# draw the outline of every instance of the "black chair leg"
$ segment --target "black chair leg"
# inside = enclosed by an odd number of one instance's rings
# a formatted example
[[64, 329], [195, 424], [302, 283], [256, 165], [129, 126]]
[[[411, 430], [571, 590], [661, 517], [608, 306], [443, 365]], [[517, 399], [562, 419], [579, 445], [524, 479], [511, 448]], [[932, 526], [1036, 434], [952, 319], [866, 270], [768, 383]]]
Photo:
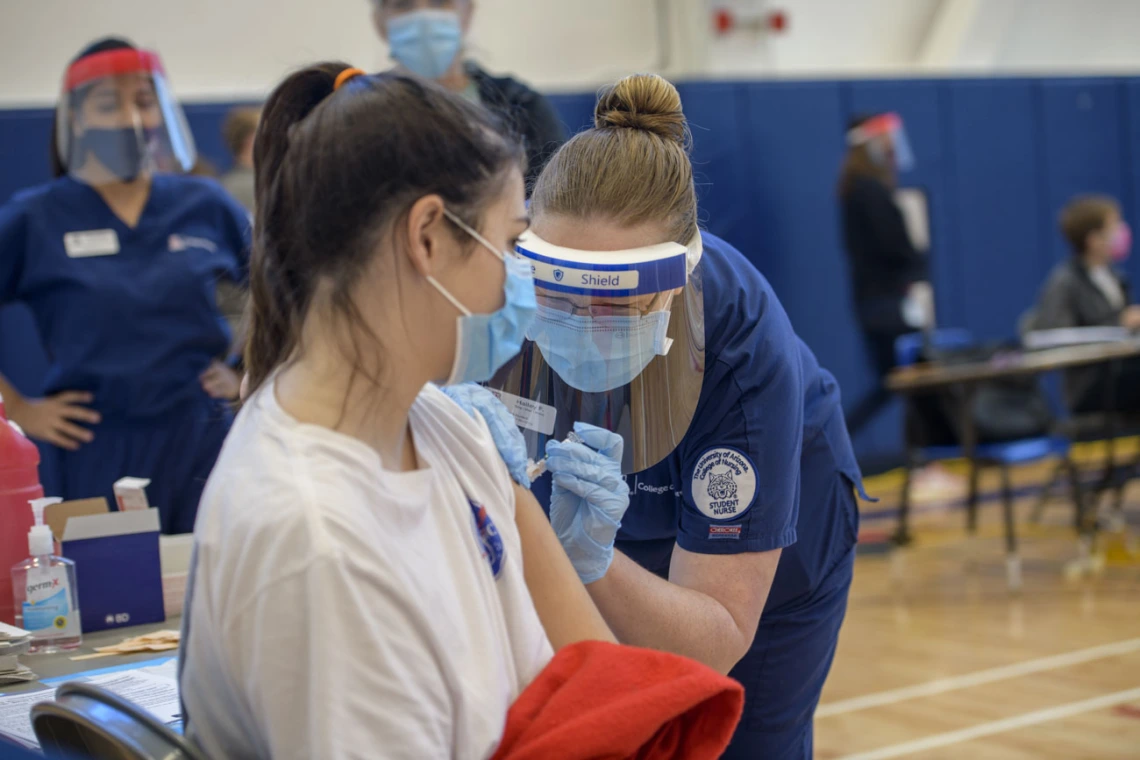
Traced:
[[[1066, 457], [1066, 460], [1058, 463], [1055, 467], [1052, 476], [1041, 492], [1030, 518], [1031, 522], [1035, 524], [1040, 523], [1043, 517], [1044, 512], [1048, 502], [1051, 498], [1062, 473], [1071, 462]], [[1071, 467], [1069, 471], [1071, 474]]]
[[1116, 471], [1116, 459], [1115, 455], [1116, 445], [1115, 437], [1111, 435], [1106, 441], [1106, 458], [1102, 475], [1097, 491], [1099, 495], [1111, 487]]
[[1067, 469], [1071, 485], [1071, 493], [1074, 509], [1074, 526], [1079, 536], [1083, 532], [1085, 503], [1087, 498], [1080, 480], [1079, 470], [1071, 455], [1067, 455], [1064, 461], [1064, 465]]
[[1126, 526], [1125, 509], [1125, 492], [1130, 481], [1140, 475], [1140, 451], [1126, 465], [1122, 465], [1122, 471], [1117, 474], [1114, 487], [1111, 522], [1112, 530], [1118, 532], [1124, 530]]
[[1021, 563], [1018, 551], [1016, 531], [1013, 493], [1008, 465], [1002, 464], [1000, 468], [1006, 551], [1007, 579], [1009, 590], [1014, 591], [1020, 589], [1022, 581], [1021, 572]]
[[904, 469], [904, 478], [900, 498], [897, 528], [891, 540], [898, 546], [906, 546], [913, 540], [909, 530], [910, 495], [914, 463], [913, 457], [908, 452]]
[[978, 495], [980, 467], [976, 461], [969, 464], [970, 469], [969, 478], [969, 488], [967, 506], [967, 529], [970, 534], [977, 533], [978, 517]]
[[[1094, 485], [1092, 493], [1088, 493], [1079, 485], [1079, 481], [1074, 477], [1074, 494], [1075, 514], [1074, 525], [1078, 538], [1077, 559], [1066, 566], [1066, 575], [1075, 579], [1093, 572], [1095, 561], [1093, 556], [1096, 533], [1096, 507], [1099, 496], [1102, 491], [1102, 481]], [[1071, 467], [1076, 470], [1075, 463]]]

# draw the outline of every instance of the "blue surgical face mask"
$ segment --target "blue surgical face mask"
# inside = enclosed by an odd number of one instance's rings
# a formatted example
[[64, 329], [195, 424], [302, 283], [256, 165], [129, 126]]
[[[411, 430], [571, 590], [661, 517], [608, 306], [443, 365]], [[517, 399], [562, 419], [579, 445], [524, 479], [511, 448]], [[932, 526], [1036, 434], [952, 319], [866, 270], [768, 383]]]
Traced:
[[645, 315], [593, 317], [566, 313], [540, 306], [535, 321], [526, 336], [537, 345], [549, 366], [571, 387], [586, 392], [603, 392], [625, 386], [640, 374], [656, 356], [667, 354], [671, 342], [666, 336], [670, 315], [668, 310], [651, 312]]
[[138, 131], [133, 127], [121, 128], [87, 128], [76, 141], [77, 149], [89, 151], [116, 177], [125, 182], [133, 182], [145, 166], [147, 156], [145, 146]]
[[459, 52], [462, 44], [462, 32], [459, 14], [453, 11], [426, 9], [398, 15], [392, 18], [387, 25], [388, 39], [392, 57], [402, 66], [415, 74], [428, 79], [439, 79], [449, 69]]
[[505, 303], [503, 307], [490, 314], [474, 314], [430, 276], [426, 279], [462, 314], [459, 318], [455, 362], [445, 386], [467, 382], [485, 382], [491, 379], [497, 370], [519, 353], [528, 328], [533, 321], [536, 309], [536, 300], [531, 266], [529, 262], [499, 251], [481, 235], [449, 211], [444, 211], [446, 217], [504, 262], [506, 270], [504, 286]]

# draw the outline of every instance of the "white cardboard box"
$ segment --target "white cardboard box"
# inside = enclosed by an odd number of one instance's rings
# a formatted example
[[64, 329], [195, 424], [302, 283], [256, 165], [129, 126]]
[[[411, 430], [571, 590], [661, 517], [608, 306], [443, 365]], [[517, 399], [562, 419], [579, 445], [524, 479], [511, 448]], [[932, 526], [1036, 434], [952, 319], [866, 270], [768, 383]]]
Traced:
[[145, 489], [152, 482], [147, 478], [124, 477], [112, 484], [119, 510], [124, 511], [145, 510], [150, 508]]

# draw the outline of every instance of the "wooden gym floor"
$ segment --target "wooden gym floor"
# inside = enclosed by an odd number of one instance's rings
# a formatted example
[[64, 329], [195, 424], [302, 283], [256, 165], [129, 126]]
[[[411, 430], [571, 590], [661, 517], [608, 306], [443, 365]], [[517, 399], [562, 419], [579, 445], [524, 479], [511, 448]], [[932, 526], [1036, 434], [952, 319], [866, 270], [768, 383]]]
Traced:
[[[903, 551], [864, 553], [858, 558], [846, 621], [815, 723], [816, 759], [878, 760], [889, 758], [1016, 760], [1140, 758], [1140, 550], [1134, 537], [1140, 535], [1140, 481], [1132, 482], [1126, 492], [1127, 531], [1102, 535], [1097, 545], [1104, 569], [1080, 576], [1073, 572], [1078, 550], [1064, 487], [1051, 502], [1040, 525], [1029, 524], [1035, 494], [1026, 492], [1018, 501], [1024, 587], [1017, 595], [1007, 591], [1000, 508], [992, 499], [982, 505], [978, 535], [966, 536], [964, 511], [947, 506], [919, 507], [915, 520], [916, 543]], [[883, 498], [880, 504], [865, 505], [863, 531], [871, 539], [894, 525], [887, 515], [897, 502], [898, 474], [868, 482], [868, 491]], [[1018, 469], [1014, 483], [1028, 490], [1048, 479], [1051, 465]], [[995, 490], [997, 478], [982, 478], [983, 492]], [[1096, 452], [1085, 448], [1079, 459], [1096, 460]]]

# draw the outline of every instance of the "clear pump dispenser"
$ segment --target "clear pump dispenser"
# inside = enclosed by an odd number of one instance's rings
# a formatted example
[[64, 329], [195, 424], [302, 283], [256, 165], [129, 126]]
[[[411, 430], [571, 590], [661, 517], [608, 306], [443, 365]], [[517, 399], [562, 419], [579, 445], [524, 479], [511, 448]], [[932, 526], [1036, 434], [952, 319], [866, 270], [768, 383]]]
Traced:
[[39, 498], [29, 502], [34, 513], [35, 523], [28, 534], [29, 558], [15, 565], [11, 571], [16, 614], [16, 624], [32, 633], [30, 653], [52, 653], [77, 649], [82, 643], [76, 581], [76, 566], [73, 561], [54, 555], [54, 541], [51, 528], [43, 522], [43, 513], [47, 506], [61, 502], [60, 498]]

